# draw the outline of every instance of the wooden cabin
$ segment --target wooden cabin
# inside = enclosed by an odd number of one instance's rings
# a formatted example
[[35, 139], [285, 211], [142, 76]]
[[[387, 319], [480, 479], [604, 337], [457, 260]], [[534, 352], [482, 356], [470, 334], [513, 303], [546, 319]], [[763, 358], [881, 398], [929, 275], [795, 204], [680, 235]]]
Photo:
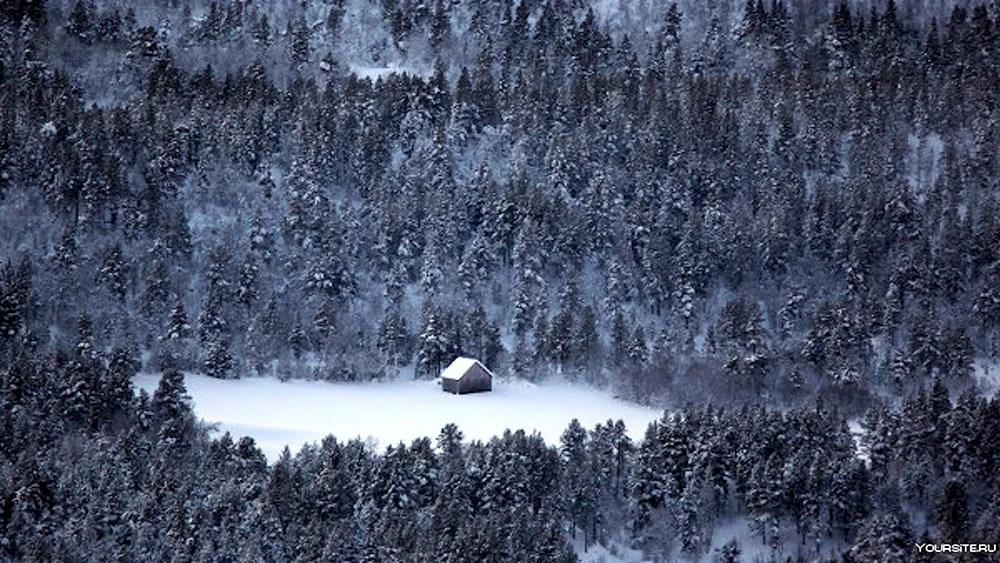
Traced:
[[455, 394], [465, 394], [479, 392], [489, 392], [492, 388], [493, 374], [477, 360], [470, 358], [458, 357], [441, 373], [441, 383], [443, 391]]

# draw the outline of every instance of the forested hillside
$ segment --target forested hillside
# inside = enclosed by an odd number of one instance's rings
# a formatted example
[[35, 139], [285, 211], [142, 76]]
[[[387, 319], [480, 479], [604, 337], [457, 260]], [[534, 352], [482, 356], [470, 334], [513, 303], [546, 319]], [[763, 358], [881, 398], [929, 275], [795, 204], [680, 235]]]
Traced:
[[[324, 0], [6, 0], [0, 7], [0, 551], [12, 559], [92, 559], [317, 560], [572, 560], [567, 536], [642, 548], [651, 556], [708, 554], [716, 522], [743, 518], [773, 557], [912, 558], [911, 537], [985, 541], [997, 531], [998, 404], [975, 389], [974, 371], [989, 372], [1000, 349], [1000, 124], [1000, 7], [958, 2], [691, 2], [551, 0]], [[408, 374], [431, 379], [458, 353], [477, 357], [502, 376], [576, 379], [675, 410], [638, 445], [613, 441], [620, 429], [571, 427], [558, 451], [523, 433], [460, 446], [454, 432], [380, 453], [332, 440], [268, 467], [251, 441], [210, 440], [185, 401], [181, 369], [229, 379], [259, 375], [362, 382]], [[129, 379], [139, 371], [168, 371], [156, 396], [135, 398]], [[866, 416], [865, 462], [857, 456], [844, 416]]]
[[[944, 22], [916, 28], [901, 20], [893, 4], [867, 13], [842, 3], [812, 28], [800, 29], [815, 15], [752, 1], [725, 26], [712, 16], [700, 41], [686, 36], [684, 14], [673, 4], [639, 32], [642, 41], [605, 30], [592, 11], [574, 2], [520, 2], [506, 14], [485, 3], [381, 4], [331, 2], [321, 6], [172, 2], [128, 7], [83, 0], [64, 4], [9, 3], [4, 35], [3, 100], [4, 333], [57, 350], [69, 348], [79, 323], [90, 324], [97, 351], [115, 348], [157, 370], [165, 357], [223, 378], [255, 374], [369, 380], [414, 363], [420, 376], [431, 377], [458, 352], [479, 357], [499, 371], [536, 379], [554, 371], [619, 388], [625, 395], [742, 400], [767, 395], [790, 400], [824, 391], [855, 400], [870, 393], [896, 395], [940, 377], [965, 386], [976, 359], [992, 360], [1000, 316], [997, 204], [997, 14], [984, 7], [956, 8]], [[347, 56], [383, 32], [382, 65], [359, 78]], [[381, 21], [372, 31], [343, 28], [360, 14]]]

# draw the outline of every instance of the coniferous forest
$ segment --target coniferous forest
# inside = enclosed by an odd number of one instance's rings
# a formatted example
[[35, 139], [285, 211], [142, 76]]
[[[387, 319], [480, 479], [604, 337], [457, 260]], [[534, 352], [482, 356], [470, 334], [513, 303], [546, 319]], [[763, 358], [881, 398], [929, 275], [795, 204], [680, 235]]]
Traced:
[[[637, 554], [652, 561], [945, 561], [914, 544], [1000, 543], [1000, 275], [1000, 3], [902, 0], [718, 0], [671, 3], [654, 0], [6, 0], [0, 3], [0, 559], [16, 561], [576, 561], [597, 550]], [[195, 416], [182, 373], [349, 382], [435, 377], [457, 354], [477, 357], [502, 377], [579, 382], [666, 410], [638, 441], [618, 421], [585, 428], [573, 420], [557, 445], [515, 428], [487, 442], [463, 439], [461, 424], [386, 450], [332, 437], [268, 462], [251, 438], [218, 434]], [[139, 372], [163, 373], [155, 393], [134, 392], [131, 379]]]

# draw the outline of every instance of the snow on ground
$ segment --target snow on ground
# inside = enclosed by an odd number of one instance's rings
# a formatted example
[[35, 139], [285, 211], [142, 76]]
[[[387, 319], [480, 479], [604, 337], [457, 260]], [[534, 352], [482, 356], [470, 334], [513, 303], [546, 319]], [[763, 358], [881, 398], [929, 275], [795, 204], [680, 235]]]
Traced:
[[368, 78], [374, 81], [392, 74], [407, 74], [413, 76], [425, 76], [429, 74], [428, 72], [419, 70], [408, 66], [399, 66], [395, 64], [390, 64], [386, 66], [375, 67], [351, 63], [349, 66], [350, 72], [362, 79]]
[[976, 360], [973, 366], [973, 376], [977, 386], [981, 393], [987, 397], [996, 397], [998, 389], [1000, 391], [1000, 363], [994, 361]]
[[[679, 542], [674, 541], [674, 549], [666, 558], [670, 561], [685, 561], [703, 563], [714, 563], [719, 561], [724, 545], [735, 539], [740, 551], [739, 561], [755, 562], [793, 560], [811, 561], [818, 560], [835, 560], [837, 555], [847, 546], [838, 539], [828, 539], [818, 547], [804, 540], [791, 523], [783, 523], [780, 530], [781, 541], [776, 549], [763, 544], [760, 537], [752, 534], [744, 517], [722, 519], [714, 523], [714, 529], [706, 552], [694, 557], [680, 552]], [[575, 537], [568, 538], [581, 563], [652, 563], [655, 559], [650, 559], [640, 551], [628, 548], [617, 542], [611, 542], [610, 547], [594, 544], [583, 550], [583, 532], [578, 532]]]
[[869, 453], [866, 448], [862, 446], [862, 438], [864, 435], [865, 431], [860, 418], [852, 418], [847, 421], [849, 431], [855, 443], [856, 455], [858, 458], [867, 463], [869, 460]]
[[[548, 443], [556, 444], [570, 421], [575, 417], [588, 429], [611, 418], [623, 420], [633, 441], [641, 438], [650, 422], [661, 417], [662, 412], [613, 398], [609, 392], [561, 382], [535, 385], [527, 382], [495, 381], [493, 392], [458, 396], [442, 392], [437, 381], [405, 381], [359, 384], [295, 380], [284, 382], [269, 378], [221, 380], [198, 374], [185, 374], [185, 382], [197, 415], [208, 423], [217, 423], [219, 431], [229, 431], [234, 437], [251, 436], [269, 459], [275, 460], [286, 445], [294, 452], [307, 442], [317, 442], [330, 433], [342, 441], [357, 438], [375, 442], [379, 448], [424, 436], [435, 438], [447, 423], [456, 423], [467, 439], [487, 440], [507, 429], [523, 429], [528, 432], [538, 431]], [[133, 379], [135, 387], [153, 394], [159, 381], [159, 374], [140, 374]]]
[[760, 537], [751, 533], [745, 517], [723, 519], [715, 524], [708, 553], [704, 554], [699, 560], [706, 563], [716, 561], [724, 545], [734, 539], [738, 542], [741, 554], [738, 560], [747, 562], [792, 560], [813, 561], [837, 560], [837, 555], [846, 547], [840, 539], [827, 538], [819, 548], [819, 554], [815, 553], [817, 546], [808, 541], [804, 542], [802, 536], [797, 533], [793, 524], [786, 522], [781, 525], [779, 546], [776, 550], [769, 546], [763, 544]]
[[568, 538], [581, 563], [645, 563], [649, 560], [644, 559], [641, 551], [635, 550], [613, 543], [610, 548], [600, 544], [592, 544], [584, 550], [584, 536], [582, 532], [578, 532], [575, 538], [570, 537]]

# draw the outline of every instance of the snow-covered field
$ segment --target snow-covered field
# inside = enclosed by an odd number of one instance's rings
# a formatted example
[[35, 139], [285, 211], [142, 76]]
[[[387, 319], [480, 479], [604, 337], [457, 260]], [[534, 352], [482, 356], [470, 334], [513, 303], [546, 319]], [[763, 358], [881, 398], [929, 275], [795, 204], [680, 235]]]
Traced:
[[[235, 436], [252, 436], [268, 458], [274, 461], [286, 445], [294, 452], [307, 442], [319, 441], [329, 433], [344, 441], [357, 437], [375, 442], [379, 448], [423, 436], [434, 438], [447, 423], [456, 423], [467, 439], [487, 440], [509, 428], [538, 431], [547, 442], [555, 444], [572, 419], [577, 418], [588, 429], [609, 419], [622, 419], [634, 441], [641, 438], [650, 422], [660, 417], [662, 412], [615, 399], [610, 393], [585, 386], [560, 383], [495, 382], [493, 392], [459, 396], [443, 393], [436, 381], [402, 381], [383, 383], [353, 384], [295, 380], [286, 382], [265, 378], [221, 380], [197, 374], [186, 374], [185, 382], [198, 416]], [[133, 380], [135, 387], [153, 394], [159, 379], [159, 374], [141, 374]]]

